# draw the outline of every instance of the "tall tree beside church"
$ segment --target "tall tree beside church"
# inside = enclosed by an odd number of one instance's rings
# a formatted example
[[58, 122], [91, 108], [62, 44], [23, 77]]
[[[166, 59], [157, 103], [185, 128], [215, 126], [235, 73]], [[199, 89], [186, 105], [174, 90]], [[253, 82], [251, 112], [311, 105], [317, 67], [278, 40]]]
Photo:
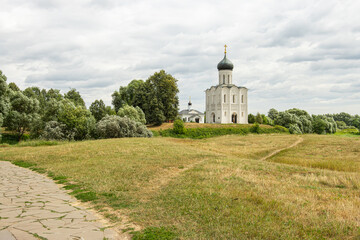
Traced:
[[126, 105], [135, 106], [135, 100], [140, 91], [140, 88], [144, 85], [144, 81], [142, 80], [133, 80], [126, 86], [121, 86], [119, 90], [120, 91], [115, 91], [112, 95], [112, 103], [114, 106], [116, 112], [118, 112], [118, 110]]
[[144, 82], [141, 80], [134, 80], [126, 87], [121, 87], [119, 91], [115, 91], [113, 95], [112, 94], [113, 100], [112, 102], [116, 111], [125, 105], [131, 105], [135, 107], [137, 106], [141, 108], [145, 114], [146, 118], [146, 122], [159, 125], [166, 120], [173, 120], [177, 117], [179, 101], [177, 94], [179, 92], [176, 79], [171, 75], [162, 70], [155, 73]]
[[[8, 90], [8, 86], [6, 82], [7, 79], [5, 75], [3, 75], [1, 69], [0, 71], [0, 127], [2, 126], [4, 118], [5, 118], [8, 112], [9, 108], [9, 100], [7, 94]], [[1, 134], [0, 136], [1, 138]]]
[[76, 105], [74, 106], [80, 106], [85, 108], [85, 103], [80, 94], [77, 90], [73, 88], [70, 90], [64, 95], [65, 99], [68, 99]]
[[161, 72], [157, 72], [148, 78], [146, 82], [149, 86], [152, 92], [150, 98], [156, 98], [158, 102], [157, 106], [164, 116], [166, 120], [173, 120], [177, 117], [178, 113], [178, 109], [179, 101], [177, 94], [179, 92], [177, 84], [177, 80], [171, 75], [167, 73], [163, 70], [159, 71]]

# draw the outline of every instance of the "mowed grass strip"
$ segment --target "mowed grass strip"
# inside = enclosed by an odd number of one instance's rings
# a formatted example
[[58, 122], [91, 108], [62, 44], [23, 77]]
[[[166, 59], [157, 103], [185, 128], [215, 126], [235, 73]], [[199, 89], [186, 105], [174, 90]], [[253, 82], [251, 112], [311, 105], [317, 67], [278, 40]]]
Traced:
[[[276, 163], [258, 160], [275, 150], [289, 146], [298, 139], [292, 135], [268, 135], [226, 136], [201, 140], [163, 138], [141, 139], [116, 139], [80, 142], [54, 146], [13, 148], [0, 149], [0, 159], [35, 163], [38, 167], [52, 172], [57, 176], [65, 176], [67, 180], [96, 195], [93, 201], [100, 207], [105, 205], [125, 212], [133, 222], [147, 229], [144, 233], [163, 232], [165, 235], [187, 239], [348, 239], [359, 235], [360, 200], [359, 195], [359, 177], [357, 173], [333, 171], [288, 164]], [[319, 136], [317, 143], [327, 142], [326, 136]], [[109, 220], [121, 221], [113, 215], [109, 214]], [[305, 141], [306, 145], [314, 143]], [[343, 184], [337, 184], [341, 180]]]
[[303, 135], [304, 142], [293, 148], [282, 152], [269, 159], [271, 161], [280, 163], [293, 164], [301, 166], [347, 172], [360, 172], [360, 136], [356, 137], [346, 137], [330, 135], [309, 135]]

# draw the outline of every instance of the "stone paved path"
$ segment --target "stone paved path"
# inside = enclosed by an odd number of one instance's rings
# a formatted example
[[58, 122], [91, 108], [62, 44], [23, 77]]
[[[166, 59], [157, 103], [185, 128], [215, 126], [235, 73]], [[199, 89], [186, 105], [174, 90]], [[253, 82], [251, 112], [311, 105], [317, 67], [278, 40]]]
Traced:
[[31, 240], [35, 239], [62, 240], [88, 240], [119, 239], [118, 234], [113, 230], [105, 227], [95, 215], [91, 213], [84, 208], [76, 205], [77, 201], [69, 195], [51, 180], [44, 176], [27, 169], [15, 166], [8, 162], [0, 161], [0, 240]]

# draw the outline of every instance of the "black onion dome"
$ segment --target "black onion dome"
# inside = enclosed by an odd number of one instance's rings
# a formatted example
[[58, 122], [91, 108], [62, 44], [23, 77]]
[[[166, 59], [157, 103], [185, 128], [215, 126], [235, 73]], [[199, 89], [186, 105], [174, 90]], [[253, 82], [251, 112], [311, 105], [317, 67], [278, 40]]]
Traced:
[[234, 66], [232, 62], [228, 59], [226, 57], [226, 53], [224, 57], [218, 64], [217, 67], [218, 70], [233, 70]]

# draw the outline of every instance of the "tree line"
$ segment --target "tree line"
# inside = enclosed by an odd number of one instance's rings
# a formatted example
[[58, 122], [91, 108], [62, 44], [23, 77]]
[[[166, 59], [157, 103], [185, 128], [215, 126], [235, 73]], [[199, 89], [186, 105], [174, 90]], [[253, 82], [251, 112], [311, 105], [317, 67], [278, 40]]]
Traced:
[[120, 90], [113, 93], [113, 107], [106, 106], [102, 100], [95, 100], [87, 110], [84, 101], [79, 92], [72, 88], [63, 95], [58, 89], [41, 89], [37, 87], [29, 87], [22, 91], [15, 83], [7, 83], [7, 77], [0, 71], [0, 127], [4, 127], [8, 130], [16, 132], [20, 140], [26, 132], [30, 132], [30, 138], [36, 138], [62, 140], [80, 140], [92, 138], [125, 137], [148, 137], [153, 135], [146, 127], [144, 123], [159, 124], [166, 120], [175, 120], [178, 111], [177, 80], [163, 70], [149, 77], [146, 81], [140, 80], [135, 80], [125, 87], [120, 87]]
[[311, 133], [324, 134], [328, 134], [335, 133], [337, 129], [360, 129], [360, 115], [355, 115], [353, 116], [347, 113], [330, 114], [318, 115], [311, 115], [304, 110], [299, 109], [295, 108], [284, 111], [278, 111], [273, 108], [269, 110], [268, 115], [257, 113], [256, 115], [250, 114], [248, 116], [248, 122], [253, 123], [273, 125], [277, 125], [282, 126], [288, 128], [290, 133], [296, 134]]

